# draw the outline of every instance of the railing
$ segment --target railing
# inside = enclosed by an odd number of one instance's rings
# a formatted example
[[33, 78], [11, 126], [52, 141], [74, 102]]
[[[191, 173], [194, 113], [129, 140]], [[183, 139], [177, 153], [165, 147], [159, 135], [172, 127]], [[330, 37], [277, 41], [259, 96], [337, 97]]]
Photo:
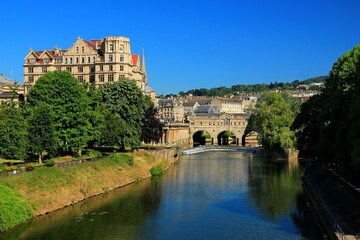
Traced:
[[332, 227], [332, 231], [333, 229], [336, 235], [337, 232], [337, 237], [340, 237], [341, 240], [348, 240], [348, 239], [343, 231], [339, 225], [338, 225], [333, 216], [322, 200], [317, 192], [310, 183], [305, 174], [303, 178], [304, 180], [304, 186], [310, 191], [317, 202], [320, 206], [321, 208], [319, 209], [323, 214], [329, 222]]

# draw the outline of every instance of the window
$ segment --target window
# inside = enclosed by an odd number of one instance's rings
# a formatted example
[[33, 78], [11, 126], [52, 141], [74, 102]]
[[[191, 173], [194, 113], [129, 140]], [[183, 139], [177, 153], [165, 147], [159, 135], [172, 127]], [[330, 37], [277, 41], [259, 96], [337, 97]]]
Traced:
[[61, 71], [63, 69], [61, 67], [57, 67], [56, 69], [57, 71]]
[[113, 82], [114, 80], [114, 75], [113, 74], [109, 74], [108, 77], [108, 82]]
[[73, 62], [73, 58], [70, 58], [70, 64], [74, 63]]
[[93, 75], [92, 74], [89, 78], [89, 82], [92, 83], [96, 82], [95, 81], [95, 76]]
[[82, 76], [78, 76], [78, 81], [80, 82], [84, 82], [84, 77]]
[[44, 63], [49, 63], [50, 61], [50, 59], [49, 58], [45, 58], [44, 61]]
[[56, 63], [62, 63], [62, 59], [56, 59]]
[[92, 62], [91, 61], [91, 58], [89, 56], [88, 58], [88, 63]]
[[36, 61], [36, 59], [30, 59], [30, 63], [35, 63]]
[[66, 67], [66, 71], [70, 72], [71, 74], [72, 68], [70, 67]]
[[103, 71], [103, 65], [100, 65], [100, 71]]
[[102, 74], [100, 75], [99, 76], [99, 82], [104, 82], [104, 75]]
[[109, 55], [109, 62], [112, 62], [113, 60], [113, 55]]
[[79, 59], [80, 58], [76, 57], [76, 63], [79, 63]]
[[93, 66], [91, 67], [90, 68], [90, 72], [93, 72], [91, 73], [95, 72], [95, 67]]
[[124, 71], [124, 66], [120, 65], [120, 71]]
[[124, 46], [122, 45], [120, 45], [119, 49], [121, 52], [124, 51]]
[[34, 71], [33, 67], [29, 67], [28, 69], [28, 73], [33, 73]]
[[93, 58], [93, 62], [95, 63], [96, 62], [96, 58], [94, 56]]
[[28, 82], [31, 83], [35, 82], [34, 81], [34, 76], [29, 76], [28, 78]]
[[82, 53], [84, 53], [84, 47], [82, 47]]
[[76, 53], [79, 53], [79, 49], [80, 48], [76, 47]]
[[47, 72], [47, 67], [42, 67], [42, 72], [45, 73]]
[[114, 51], [114, 45], [112, 44], [109, 45], [109, 50], [112, 51]]
[[83, 72], [83, 67], [78, 67], [78, 72]]
[[120, 62], [124, 62], [124, 56], [122, 54], [120, 57]]
[[113, 71], [113, 65], [109, 65], [109, 71]]
[[85, 63], [85, 59], [86, 58], [82, 57], [82, 63]]

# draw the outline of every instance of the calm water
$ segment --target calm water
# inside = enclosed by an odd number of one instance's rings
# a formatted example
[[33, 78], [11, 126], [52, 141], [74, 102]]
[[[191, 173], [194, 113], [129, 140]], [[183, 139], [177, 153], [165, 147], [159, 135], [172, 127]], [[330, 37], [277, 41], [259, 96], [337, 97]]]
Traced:
[[17, 227], [10, 231], [0, 235], [0, 239], [153, 239], [194, 239], [198, 240], [206, 239], [321, 239], [322, 235], [309, 210], [304, 202], [300, 179], [302, 171], [301, 167], [290, 165], [286, 162], [256, 157], [251, 154], [239, 153], [205, 153], [195, 155], [183, 156], [178, 164], [173, 167], [162, 177], [149, 179], [143, 181], [88, 200], [76, 205], [30, 221]]

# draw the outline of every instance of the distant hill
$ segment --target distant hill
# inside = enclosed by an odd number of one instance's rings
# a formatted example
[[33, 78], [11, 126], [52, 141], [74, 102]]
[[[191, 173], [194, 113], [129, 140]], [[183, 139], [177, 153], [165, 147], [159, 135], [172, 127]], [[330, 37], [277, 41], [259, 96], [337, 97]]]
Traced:
[[[195, 96], [224, 96], [233, 94], [238, 95], [244, 93], [255, 93], [262, 92], [275, 89], [284, 90], [294, 90], [300, 85], [308, 85], [312, 83], [320, 83], [325, 81], [328, 76], [321, 76], [312, 78], [301, 81], [295, 80], [290, 83], [277, 82], [268, 84], [263, 83], [263, 84], [244, 85], [240, 84], [238, 85], [234, 85], [230, 88], [226, 87], [220, 87], [208, 89], [205, 88], [188, 90], [187, 92], [181, 91], [178, 94], [181, 96], [185, 96], [189, 94], [193, 94]], [[170, 94], [166, 96], [174, 95], [175, 94]]]

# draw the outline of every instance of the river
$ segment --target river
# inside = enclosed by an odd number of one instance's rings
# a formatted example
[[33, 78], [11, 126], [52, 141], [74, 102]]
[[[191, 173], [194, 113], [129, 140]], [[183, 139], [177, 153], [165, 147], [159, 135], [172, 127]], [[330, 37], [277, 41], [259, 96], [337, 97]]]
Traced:
[[322, 233], [312, 214], [311, 210], [305, 200], [300, 180], [303, 169], [302, 165], [290, 164], [286, 161], [262, 158], [251, 153], [241, 152], [210, 152], [198, 154], [182, 156], [179, 162], [168, 170], [163, 176], [150, 178], [90, 199], [47, 215], [35, 218], [0, 235], [0, 239], [114, 239], [183, 239], [188, 240], [217, 239], [322, 239]]

